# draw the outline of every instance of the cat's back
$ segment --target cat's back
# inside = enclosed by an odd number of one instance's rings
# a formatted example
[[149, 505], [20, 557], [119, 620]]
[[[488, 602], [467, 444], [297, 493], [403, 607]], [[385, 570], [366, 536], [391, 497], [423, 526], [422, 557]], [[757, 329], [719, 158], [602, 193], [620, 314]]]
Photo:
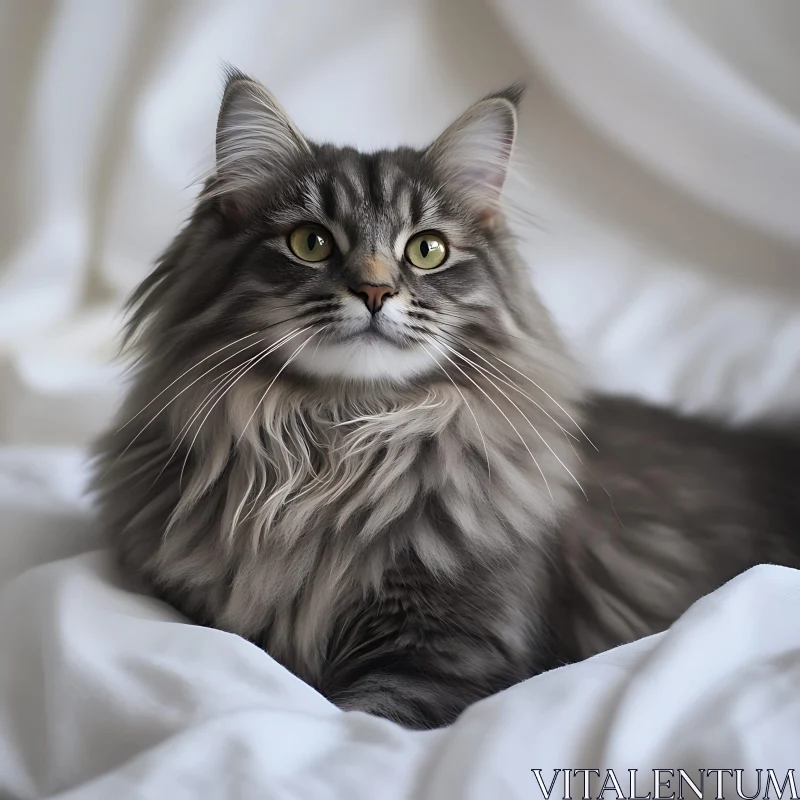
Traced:
[[572, 640], [566, 646], [579, 658], [668, 627], [691, 603], [749, 567], [768, 562], [800, 566], [800, 495], [794, 481], [800, 467], [800, 437], [775, 431], [728, 427], [711, 421], [685, 417], [627, 399], [597, 398], [588, 406], [586, 433], [595, 446], [585, 445], [581, 455], [585, 468], [582, 482], [589, 500], [580, 500], [564, 526], [565, 597], [575, 621]]
[[[800, 521], [800, 502], [795, 479], [800, 462], [800, 422], [791, 430], [762, 427], [735, 427], [707, 419], [686, 416], [629, 399], [595, 397], [588, 407], [586, 432], [595, 446], [585, 448], [584, 462], [598, 477], [602, 476], [607, 491], [646, 509], [654, 504], [672, 503], [674, 513], [697, 519], [696, 514], [709, 515], [708, 525], [736, 516], [742, 521], [759, 520], [771, 529], [785, 526], [788, 520]], [[591, 491], [605, 495], [595, 484]]]

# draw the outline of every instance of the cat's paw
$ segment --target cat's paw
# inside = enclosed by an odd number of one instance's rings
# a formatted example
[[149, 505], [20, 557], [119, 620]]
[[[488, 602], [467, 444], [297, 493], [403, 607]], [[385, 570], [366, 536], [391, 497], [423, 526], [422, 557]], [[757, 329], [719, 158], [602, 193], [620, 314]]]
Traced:
[[341, 709], [347, 711], [359, 711], [388, 719], [406, 728], [421, 730], [441, 727], [452, 722], [463, 709], [462, 703], [455, 702], [446, 688], [425, 679], [413, 679], [393, 675], [375, 674], [364, 677], [348, 688], [333, 695], [330, 699]]

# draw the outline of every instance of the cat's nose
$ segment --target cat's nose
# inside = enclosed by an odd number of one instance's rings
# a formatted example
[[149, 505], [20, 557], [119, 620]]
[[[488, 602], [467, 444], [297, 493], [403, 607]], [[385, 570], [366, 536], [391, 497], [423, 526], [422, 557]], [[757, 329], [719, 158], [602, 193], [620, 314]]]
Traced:
[[386, 285], [376, 285], [364, 283], [353, 289], [354, 293], [361, 297], [372, 314], [377, 313], [381, 308], [385, 299], [393, 295], [394, 291], [393, 287]]

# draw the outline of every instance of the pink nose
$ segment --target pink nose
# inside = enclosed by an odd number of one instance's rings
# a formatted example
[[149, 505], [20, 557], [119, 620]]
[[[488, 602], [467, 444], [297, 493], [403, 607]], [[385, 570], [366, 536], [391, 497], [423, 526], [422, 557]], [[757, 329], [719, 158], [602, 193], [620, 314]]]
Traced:
[[355, 289], [355, 293], [362, 297], [366, 305], [372, 314], [377, 313], [381, 308], [385, 298], [392, 296], [394, 293], [393, 287], [386, 285], [381, 285], [361, 284]]

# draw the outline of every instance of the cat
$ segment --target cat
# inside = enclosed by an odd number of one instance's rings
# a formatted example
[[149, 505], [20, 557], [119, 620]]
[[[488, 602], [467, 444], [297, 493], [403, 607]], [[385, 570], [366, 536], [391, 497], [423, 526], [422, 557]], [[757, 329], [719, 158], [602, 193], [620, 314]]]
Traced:
[[366, 711], [415, 729], [447, 725], [472, 703], [528, 677], [668, 627], [690, 604], [738, 573], [760, 562], [800, 564], [800, 505], [792, 476], [800, 463], [798, 444], [770, 432], [730, 430], [624, 400], [592, 396], [534, 289], [514, 245], [502, 204], [522, 90], [515, 85], [474, 104], [425, 150], [405, 148], [368, 154], [307, 140], [263, 85], [231, 68], [227, 76], [216, 132], [216, 161], [189, 221], [131, 297], [127, 345], [135, 356], [132, 381], [116, 425], [97, 442], [93, 484], [99, 516], [126, 572], [195, 622], [233, 632], [255, 643], [343, 709]]

